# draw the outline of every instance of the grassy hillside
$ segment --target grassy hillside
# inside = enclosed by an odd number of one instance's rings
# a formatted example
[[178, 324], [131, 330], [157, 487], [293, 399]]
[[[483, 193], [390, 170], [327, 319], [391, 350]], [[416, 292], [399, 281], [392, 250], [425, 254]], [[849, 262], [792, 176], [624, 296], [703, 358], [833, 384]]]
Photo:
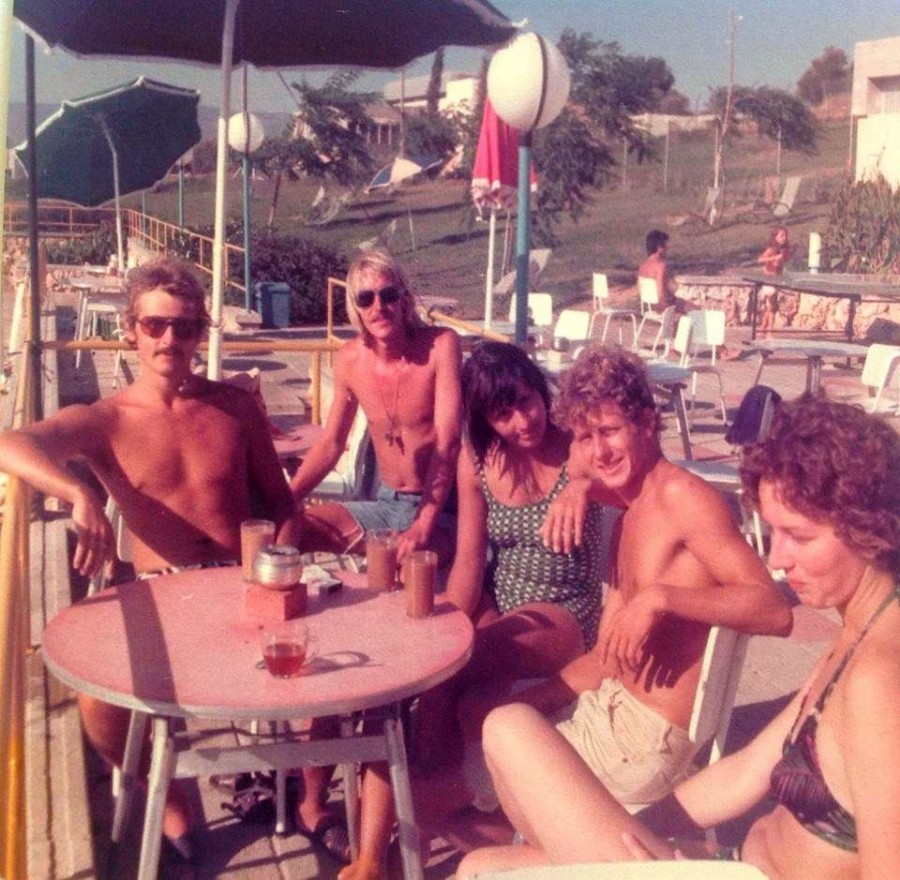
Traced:
[[[766, 176], [776, 173], [776, 145], [751, 133], [742, 137], [726, 154], [725, 213], [720, 223], [711, 228], [697, 221], [677, 225], [689, 212], [700, 210], [712, 175], [713, 141], [710, 133], [672, 135], [669, 146], [667, 193], [663, 191], [663, 141], [659, 143], [659, 159], [639, 165], [631, 158], [625, 167], [618, 166], [616, 184], [598, 193], [586, 215], [577, 223], [566, 221], [558, 230], [559, 243], [539, 286], [553, 293], [557, 308], [589, 296], [591, 271], [606, 269], [625, 282], [643, 258], [643, 237], [655, 226], [670, 231], [670, 258], [676, 271], [704, 273], [719, 271], [751, 261], [762, 249], [773, 221], [762, 210], [748, 223], [745, 208], [762, 199]], [[418, 292], [458, 296], [464, 312], [474, 316], [482, 309], [487, 247], [487, 224], [474, 222], [466, 180], [440, 180], [402, 185], [394, 194], [359, 192], [349, 206], [325, 227], [304, 226], [300, 220], [309, 207], [319, 184], [309, 181], [283, 182], [275, 225], [283, 233], [302, 235], [353, 254], [358, 243], [384, 232], [394, 218], [398, 223], [389, 245], [406, 264], [414, 287]], [[825, 227], [830, 199], [844, 179], [848, 149], [847, 121], [825, 123], [817, 156], [782, 153], [781, 175], [800, 174], [803, 178], [797, 202], [787, 221], [794, 241], [800, 245], [794, 261], [803, 266], [809, 232]], [[208, 225], [213, 215], [212, 179], [190, 180], [185, 211], [188, 225]], [[252, 221], [258, 228], [266, 224], [273, 185], [266, 180], [253, 182]], [[177, 208], [173, 187], [147, 196], [149, 212], [175, 221]], [[240, 217], [240, 184], [233, 179], [229, 204], [231, 215]], [[503, 239], [498, 236], [498, 263]]]

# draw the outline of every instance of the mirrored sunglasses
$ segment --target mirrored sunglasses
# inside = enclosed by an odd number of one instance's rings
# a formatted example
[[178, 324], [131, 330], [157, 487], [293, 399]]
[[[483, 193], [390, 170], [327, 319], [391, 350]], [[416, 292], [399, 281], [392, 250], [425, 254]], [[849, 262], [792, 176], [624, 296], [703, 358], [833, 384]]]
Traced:
[[156, 339], [161, 338], [168, 327], [172, 328], [175, 338], [181, 340], [189, 340], [199, 337], [206, 325], [206, 321], [201, 318], [189, 318], [183, 317], [169, 318], [149, 316], [138, 319], [136, 322], [149, 337]]
[[400, 299], [401, 293], [400, 289], [394, 286], [387, 286], [378, 291], [368, 289], [357, 292], [354, 299], [356, 306], [361, 309], [367, 309], [373, 305], [376, 295], [378, 296], [382, 306], [388, 306], [394, 304]]

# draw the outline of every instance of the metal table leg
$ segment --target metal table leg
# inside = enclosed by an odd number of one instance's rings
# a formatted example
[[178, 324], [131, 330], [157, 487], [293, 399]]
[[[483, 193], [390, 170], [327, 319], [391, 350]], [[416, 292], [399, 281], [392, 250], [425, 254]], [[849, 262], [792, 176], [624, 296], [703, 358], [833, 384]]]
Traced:
[[415, 820], [402, 727], [399, 718], [399, 707], [395, 707], [395, 713], [384, 721], [384, 730], [388, 751], [391, 778], [399, 827], [399, 837], [405, 880], [423, 880], [423, 873], [419, 848], [419, 837]]
[[137, 779], [140, 757], [143, 745], [148, 717], [145, 713], [134, 711], [131, 715], [121, 771], [118, 794], [116, 798], [111, 835], [111, 839], [114, 844], [119, 843], [127, 823]]
[[154, 716], [152, 720], [152, 753], [148, 784], [147, 803], [140, 857], [138, 880], [157, 880], [161, 843], [164, 810], [169, 786], [173, 774], [174, 746], [170, 730], [169, 718]]

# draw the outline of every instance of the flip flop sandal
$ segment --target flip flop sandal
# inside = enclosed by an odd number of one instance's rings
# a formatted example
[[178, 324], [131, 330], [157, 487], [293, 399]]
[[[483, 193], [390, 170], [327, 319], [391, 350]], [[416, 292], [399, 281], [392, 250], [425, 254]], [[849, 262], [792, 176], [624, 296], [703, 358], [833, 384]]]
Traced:
[[333, 814], [329, 814], [321, 818], [314, 829], [310, 829], [303, 824], [297, 816], [296, 821], [296, 829], [299, 834], [340, 863], [345, 864], [350, 864], [350, 847], [349, 834], [346, 822], [342, 817]]

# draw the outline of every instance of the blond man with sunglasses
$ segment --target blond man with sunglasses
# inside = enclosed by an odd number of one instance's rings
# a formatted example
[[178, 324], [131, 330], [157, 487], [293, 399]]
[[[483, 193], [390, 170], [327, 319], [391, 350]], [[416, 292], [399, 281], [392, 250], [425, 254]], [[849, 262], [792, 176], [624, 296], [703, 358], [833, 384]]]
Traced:
[[[131, 270], [126, 281], [125, 337], [136, 350], [140, 365], [140, 376], [123, 391], [89, 405], [73, 405], [28, 428], [0, 434], [0, 457], [4, 470], [27, 481], [39, 491], [70, 504], [77, 537], [73, 566], [86, 577], [95, 574], [113, 557], [113, 533], [96, 487], [67, 468], [69, 462], [82, 461], [120, 508], [130, 534], [133, 563], [138, 574], [237, 562], [240, 554], [240, 521], [261, 513], [277, 523], [280, 540], [292, 539], [295, 507], [275, 452], [263, 412], [248, 392], [192, 374], [191, 361], [209, 323], [203, 289], [186, 264], [163, 257]], [[129, 712], [83, 696], [80, 700], [86, 732], [100, 753], [112, 762], [120, 764]], [[165, 836], [185, 851], [190, 817], [176, 786], [172, 787], [164, 821]], [[251, 486], [263, 509], [251, 510]]]
[[413, 296], [395, 259], [385, 251], [366, 251], [354, 261], [348, 272], [346, 298], [348, 316], [359, 334], [337, 353], [334, 371], [334, 400], [326, 422], [324, 436], [308, 454], [290, 484], [296, 501], [303, 501], [334, 466], [344, 450], [358, 407], [365, 413], [381, 479], [374, 500], [321, 504], [305, 508], [300, 541], [311, 549], [347, 550], [359, 544], [366, 531], [376, 528], [396, 528], [400, 533], [400, 558], [413, 549], [429, 546], [449, 554], [450, 536], [444, 534], [439, 519], [452, 483], [461, 430], [460, 344], [454, 331], [425, 326], [417, 316]]
[[[361, 255], [351, 264], [347, 279], [346, 306], [351, 322], [359, 334], [337, 353], [334, 370], [334, 397], [322, 438], [307, 455], [291, 483], [295, 499], [301, 503], [336, 464], [345, 447], [358, 408], [365, 413], [378, 465], [380, 484], [373, 500], [307, 505], [301, 518], [300, 541], [304, 548], [343, 552], [361, 544], [366, 530], [389, 527], [400, 531], [399, 558], [415, 549], [429, 546], [446, 559], [452, 551], [454, 522], [442, 510], [453, 482], [460, 441], [462, 410], [460, 378], [461, 348], [454, 331], [425, 326], [416, 315], [413, 296], [395, 259], [387, 252], [372, 250]], [[296, 816], [298, 830], [343, 862], [349, 859], [347, 831], [342, 819], [325, 808], [331, 767], [304, 768], [304, 791]], [[318, 719], [313, 733], [323, 732], [330, 719]]]

